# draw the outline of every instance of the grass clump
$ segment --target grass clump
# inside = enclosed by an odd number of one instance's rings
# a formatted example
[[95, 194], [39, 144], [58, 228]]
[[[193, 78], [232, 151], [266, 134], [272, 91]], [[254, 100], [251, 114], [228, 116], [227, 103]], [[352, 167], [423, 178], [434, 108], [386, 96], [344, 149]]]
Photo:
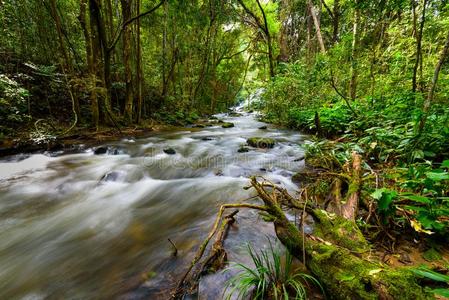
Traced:
[[225, 299], [229, 299], [236, 294], [238, 299], [245, 299], [249, 297], [252, 299], [271, 299], [275, 300], [282, 299], [307, 299], [307, 292], [311, 284], [317, 286], [323, 291], [323, 289], [317, 279], [310, 275], [298, 271], [297, 269], [293, 270], [293, 257], [287, 251], [286, 255], [282, 255], [280, 249], [274, 249], [271, 243], [269, 250], [262, 250], [258, 253], [248, 243], [247, 248], [255, 267], [242, 264], [235, 264], [235, 268], [240, 271], [228, 281], [226, 288], [226, 295]]

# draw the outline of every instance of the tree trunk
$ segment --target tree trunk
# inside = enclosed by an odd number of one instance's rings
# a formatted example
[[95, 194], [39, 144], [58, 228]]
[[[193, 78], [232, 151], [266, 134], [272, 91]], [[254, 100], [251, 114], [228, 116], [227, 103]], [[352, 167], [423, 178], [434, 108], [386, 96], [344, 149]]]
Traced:
[[[61, 65], [63, 69], [64, 74], [72, 74], [73, 70], [71, 59], [64, 42], [64, 38], [62, 26], [61, 19], [59, 15], [57, 7], [56, 0], [51, 0], [50, 2], [51, 10], [55, 24], [58, 36], [58, 40], [60, 49], [63, 59]], [[74, 113], [75, 111], [75, 119], [78, 120], [80, 115], [80, 108], [78, 99], [74, 93], [70, 90], [69, 92], [72, 94]], [[69, 84], [68, 88], [71, 89], [71, 87]]]
[[[418, 68], [422, 59], [422, 38], [423, 30], [425, 22], [425, 18], [427, 2], [429, 0], [424, 0], [423, 2], [422, 17], [421, 15], [420, 27], [418, 32], [415, 32], [416, 40], [416, 47], [415, 62], [413, 70], [412, 85], [412, 91], [416, 93], [417, 87], [417, 74]], [[414, 27], [416, 24], [416, 4], [414, 0], [412, 2], [414, 21]]]
[[315, 8], [311, 0], [308, 0], [308, 5], [310, 12], [310, 14], [312, 17], [316, 30], [317, 39], [320, 47], [321, 53], [326, 53], [326, 51], [323, 39], [321, 32], [320, 25], [316, 12]]
[[[99, 125], [99, 108], [97, 94], [96, 90], [97, 90], [96, 64], [96, 59], [94, 59], [93, 46], [93, 32], [89, 29], [86, 16], [87, 0], [80, 0], [80, 12], [79, 19], [85, 40], [86, 54], [86, 60], [88, 72], [88, 76], [90, 80], [89, 84], [90, 100], [91, 103], [92, 121], [98, 131]], [[90, 20], [92, 23], [92, 18]]]
[[168, 2], [167, 0], [164, 4], [164, 16], [163, 27], [162, 48], [162, 94], [164, 98], [167, 96], [167, 78], [166, 74], [167, 56], [167, 42], [168, 12]]
[[333, 19], [333, 43], [337, 43], [339, 39], [339, 29], [340, 11], [340, 7], [339, 0], [334, 0], [333, 13], [334, 18]]
[[[141, 38], [140, 31], [140, 19], [138, 19], [136, 25], [136, 45], [137, 49], [136, 68], [137, 95], [137, 101], [138, 105], [137, 110], [137, 123], [140, 123], [142, 115], [143, 100], [142, 93], [143, 78], [142, 69], [142, 62], [141, 64], [142, 58]], [[136, 10], [138, 16], [140, 13], [140, 1], [142, 0], [136, 0]]]
[[274, 56], [273, 51], [272, 39], [271, 34], [269, 30], [268, 24], [265, 12], [260, 2], [260, 0], [256, 0], [259, 9], [262, 15], [263, 21], [263, 22], [248, 8], [242, 0], [238, 0], [238, 1], [245, 11], [248, 14], [253, 18], [259, 28], [264, 34], [266, 41], [268, 50], [269, 70], [271, 79], [272, 78], [274, 78], [275, 74]]
[[434, 73], [427, 97], [425, 101], [424, 100], [423, 111], [423, 115], [420, 121], [419, 127], [419, 131], [417, 132], [421, 133], [424, 128], [431, 105], [433, 101], [436, 86], [441, 68], [445, 60], [448, 55], [449, 49], [449, 32], [445, 43], [445, 44], [439, 58], [439, 60], [435, 68]]
[[345, 203], [342, 207], [342, 216], [346, 219], [355, 222], [357, 215], [359, 207], [359, 201], [362, 184], [361, 161], [361, 156], [356, 152], [352, 152], [352, 176], [350, 184], [349, 182], [348, 195]]
[[356, 6], [359, 4], [356, 0], [356, 5], [354, 13], [353, 33], [352, 50], [351, 57], [350, 76], [349, 93], [352, 100], [356, 100], [357, 84], [358, 70], [357, 61], [358, 49], [360, 30], [360, 9]]
[[[125, 97], [125, 103], [124, 116], [127, 121], [131, 123], [133, 119], [133, 87], [132, 80], [131, 57], [131, 26], [126, 26], [123, 31], [122, 37], [123, 39], [123, 54], [124, 72], [124, 76], [126, 88]], [[121, 0], [122, 16], [125, 21], [131, 19], [131, 14], [132, 0]]]
[[267, 42], [268, 50], [269, 65], [270, 75], [271, 78], [274, 78], [275, 74], [274, 59], [273, 49], [271, 33], [270, 33], [266, 16], [265, 12], [261, 4], [260, 5], [260, 0], [256, 0], [256, 1], [261, 12], [262, 13], [264, 25], [262, 29], [265, 33], [266, 38]]

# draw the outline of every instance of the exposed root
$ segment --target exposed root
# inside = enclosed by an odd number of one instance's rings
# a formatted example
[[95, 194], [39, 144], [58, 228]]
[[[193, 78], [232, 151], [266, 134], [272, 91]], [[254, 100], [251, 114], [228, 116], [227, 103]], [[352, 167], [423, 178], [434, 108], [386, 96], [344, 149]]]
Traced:
[[[192, 293], [194, 289], [196, 289], [200, 276], [210, 269], [215, 271], [219, 269], [224, 265], [227, 256], [223, 246], [223, 242], [226, 236], [229, 226], [233, 224], [235, 220], [234, 218], [238, 211], [237, 209], [222, 219], [224, 211], [229, 208], [249, 208], [264, 211], [268, 210], [264, 206], [260, 206], [246, 203], [240, 203], [238, 204], [225, 204], [221, 206], [213, 226], [207, 237], [202, 243], [190, 265], [180, 280], [172, 295], [172, 299], [182, 299], [186, 293]], [[202, 262], [200, 261], [211, 239], [217, 232], [219, 230], [209, 256]], [[222, 220], [220, 228], [219, 229], [220, 220]]]

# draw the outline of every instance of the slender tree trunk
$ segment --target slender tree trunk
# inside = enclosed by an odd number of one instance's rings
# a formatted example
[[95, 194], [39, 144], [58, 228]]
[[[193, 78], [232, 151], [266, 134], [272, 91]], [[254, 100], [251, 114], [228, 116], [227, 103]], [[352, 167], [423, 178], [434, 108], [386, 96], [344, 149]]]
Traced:
[[256, 0], [257, 3], [260, 10], [262, 14], [263, 20], [263, 28], [262, 28], [265, 33], [266, 38], [267, 42], [268, 50], [269, 65], [270, 75], [271, 78], [274, 78], [275, 74], [274, 57], [273, 51], [272, 38], [268, 25], [268, 23], [265, 12], [260, 2], [260, 0]]
[[434, 95], [439, 75], [442, 66], [445, 60], [448, 55], [449, 49], [449, 32], [445, 43], [445, 44], [439, 58], [439, 60], [435, 68], [434, 73], [427, 97], [425, 101], [424, 100], [423, 111], [423, 115], [420, 121], [419, 128], [419, 133], [421, 133], [425, 126], [429, 111], [434, 98]]
[[339, 0], [334, 0], [333, 13], [334, 18], [333, 19], [333, 43], [337, 43], [339, 39], [339, 29], [340, 11], [340, 4]]
[[308, 5], [310, 12], [310, 14], [312, 17], [316, 30], [317, 39], [319, 44], [321, 53], [325, 53], [326, 51], [323, 39], [321, 32], [319, 19], [318, 19], [316, 11], [314, 6], [311, 0], [308, 0]]
[[272, 37], [269, 29], [267, 20], [265, 12], [260, 2], [260, 0], [256, 0], [259, 9], [262, 15], [263, 21], [260, 21], [260, 20], [245, 4], [242, 0], [238, 0], [238, 1], [248, 15], [250, 15], [254, 20], [259, 28], [264, 34], [266, 41], [268, 50], [269, 70], [271, 79], [272, 78], [274, 78], [275, 74], [274, 56], [273, 52]]
[[[80, 12], [79, 19], [83, 32], [85, 38], [86, 50], [86, 60], [90, 81], [90, 85], [89, 89], [90, 93], [90, 97], [92, 116], [92, 120], [97, 130], [98, 130], [99, 126], [99, 106], [97, 94], [97, 78], [96, 74], [97, 64], [98, 61], [96, 57], [97, 54], [94, 54], [93, 47], [93, 42], [96, 40], [93, 36], [94, 32], [93, 22], [93, 18], [90, 18], [90, 31], [88, 25], [86, 16], [87, 0], [80, 0]], [[89, 2], [89, 10], [91, 4]]]
[[308, 5], [306, 9], [307, 30], [306, 45], [307, 43], [307, 65], [309, 66], [311, 65], [312, 51], [311, 34], [312, 36], [312, 23], [310, 9]]
[[350, 76], [349, 93], [352, 100], [356, 99], [357, 85], [358, 69], [357, 71], [358, 66], [357, 65], [358, 47], [360, 36], [359, 38], [360, 32], [360, 9], [356, 6], [359, 4], [356, 0], [356, 5], [354, 13], [353, 33], [352, 50], [351, 57]]
[[168, 12], [168, 1], [164, 2], [164, 14], [163, 27], [162, 48], [162, 94], [164, 98], [167, 96], [167, 77], [166, 73], [167, 57], [167, 42]]
[[[136, 68], [137, 95], [137, 101], [138, 105], [137, 110], [137, 123], [140, 123], [142, 115], [143, 98], [142, 95], [143, 76], [142, 71], [142, 54], [140, 28], [140, 19], [138, 19], [136, 25], [136, 45], [137, 49]], [[136, 10], [138, 16], [140, 13], [140, 0], [136, 0]]]
[[[413, 69], [412, 86], [412, 91], [416, 93], [417, 87], [417, 74], [418, 68], [422, 59], [422, 37], [425, 20], [427, 1], [429, 0], [424, 0], [423, 2], [422, 17], [421, 15], [420, 27], [418, 32], [416, 32], [416, 45], [415, 64]], [[413, 0], [413, 5], [414, 19], [416, 19], [415, 15], [416, 5], [416, 4]], [[414, 23], [416, 23], [415, 20]]]
[[[122, 37], [123, 39], [123, 56], [125, 83], [126, 87], [125, 98], [125, 102], [124, 117], [128, 122], [132, 122], [133, 118], [133, 87], [132, 80], [131, 57], [131, 26], [127, 26], [124, 28]], [[131, 18], [131, 14], [132, 0], [121, 0], [122, 16], [124, 20], [128, 20]]]
[[[58, 35], [58, 40], [60, 49], [63, 59], [61, 65], [65, 74], [72, 74], [73, 70], [71, 59], [64, 42], [64, 38], [61, 19], [59, 15], [57, 7], [56, 0], [51, 0], [50, 2], [51, 10], [55, 24]], [[73, 98], [73, 106], [75, 114], [76, 114], [75, 119], [78, 120], [80, 115], [80, 108], [78, 99], [74, 93], [70, 89], [69, 93], [73, 94], [72, 100]], [[68, 88], [71, 89], [70, 85]]]

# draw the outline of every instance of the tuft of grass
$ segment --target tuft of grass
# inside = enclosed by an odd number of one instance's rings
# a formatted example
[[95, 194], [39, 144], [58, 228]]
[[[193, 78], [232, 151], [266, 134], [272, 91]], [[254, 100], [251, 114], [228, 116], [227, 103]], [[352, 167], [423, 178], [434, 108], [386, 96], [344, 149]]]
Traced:
[[325, 293], [320, 283], [312, 276], [292, 269], [293, 256], [287, 252], [284, 257], [279, 249], [274, 249], [270, 241], [270, 248], [267, 250], [262, 250], [258, 253], [248, 243], [247, 249], [255, 266], [253, 267], [238, 263], [233, 266], [240, 271], [235, 276], [228, 281], [225, 291], [226, 295], [225, 299], [229, 300], [232, 296], [237, 294], [237, 299], [246, 299], [249, 295], [251, 299], [272, 299], [276, 300], [281, 299], [307, 299], [307, 289], [310, 283], [319, 287]]

